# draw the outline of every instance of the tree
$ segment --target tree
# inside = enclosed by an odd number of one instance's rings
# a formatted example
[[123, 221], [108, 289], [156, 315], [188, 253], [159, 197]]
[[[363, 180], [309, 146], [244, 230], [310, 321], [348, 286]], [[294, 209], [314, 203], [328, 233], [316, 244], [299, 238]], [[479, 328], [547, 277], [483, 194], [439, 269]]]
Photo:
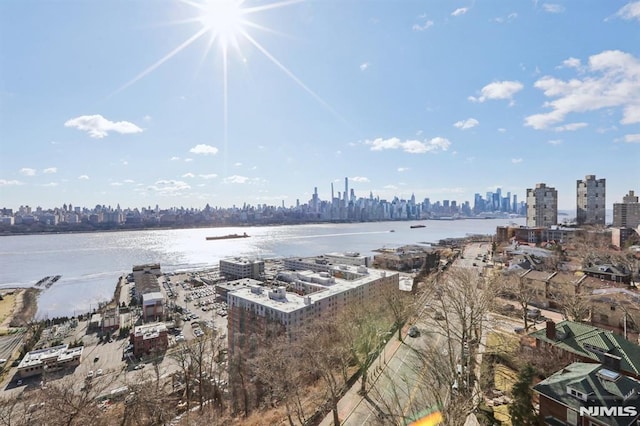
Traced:
[[535, 370], [530, 364], [526, 364], [520, 371], [517, 380], [512, 389], [512, 394], [513, 402], [509, 405], [508, 410], [511, 417], [512, 424], [526, 426], [535, 426], [539, 424], [534, 409], [532, 400], [533, 394], [531, 386], [535, 374]]
[[369, 304], [353, 304], [346, 307], [341, 313], [337, 322], [339, 326], [340, 340], [348, 345], [351, 361], [358, 369], [361, 379], [361, 385], [360, 394], [365, 396], [367, 389], [368, 370], [377, 357], [385, 339], [386, 333], [390, 326], [391, 320], [386, 318], [384, 308], [388, 306], [373, 299]]
[[402, 328], [404, 325], [415, 312], [414, 295], [415, 294], [404, 291], [402, 291], [398, 288], [387, 287], [382, 290], [381, 297], [385, 304], [384, 309], [389, 312], [389, 314], [393, 322], [393, 326], [397, 331], [398, 340], [402, 342]]
[[317, 322], [301, 331], [298, 337], [299, 343], [296, 347], [299, 351], [300, 359], [305, 359], [307, 367], [322, 382], [328, 406], [332, 410], [334, 426], [340, 426], [340, 419], [338, 413], [338, 402], [345, 389], [348, 375], [347, 371], [351, 354], [349, 349], [340, 338], [340, 334], [334, 321], [328, 320]]
[[528, 312], [532, 302], [538, 300], [538, 295], [535, 288], [529, 286], [522, 277], [515, 272], [511, 272], [501, 277], [497, 284], [499, 294], [508, 298], [513, 299], [517, 302], [521, 309], [525, 332], [534, 324], [529, 324]]

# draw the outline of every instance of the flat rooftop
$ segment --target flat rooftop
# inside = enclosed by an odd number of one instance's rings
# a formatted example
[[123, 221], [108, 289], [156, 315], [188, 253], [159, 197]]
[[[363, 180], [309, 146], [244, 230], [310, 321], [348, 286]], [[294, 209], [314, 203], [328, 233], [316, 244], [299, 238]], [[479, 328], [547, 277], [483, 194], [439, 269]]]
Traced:
[[81, 356], [84, 348], [83, 346], [73, 348], [69, 349], [68, 344], [61, 345], [28, 352], [23, 358], [18, 366], [18, 369], [35, 366], [39, 365], [46, 362], [50, 363], [53, 362], [59, 362], [71, 359], [76, 356]]
[[[276, 292], [277, 288], [257, 287], [259, 286], [238, 288], [229, 294], [233, 295], [247, 301], [256, 303], [284, 313], [290, 313], [332, 296], [354, 289], [366, 284], [384, 277], [399, 276], [398, 272], [374, 270], [367, 268], [367, 274], [355, 279], [349, 280], [334, 278], [335, 282], [329, 286], [325, 286], [322, 290], [303, 296], [290, 292], [284, 293], [284, 298], [272, 298], [269, 296], [270, 292]], [[297, 271], [304, 272], [304, 276], [309, 277], [313, 276], [322, 277], [319, 273], [314, 273], [310, 271]], [[359, 267], [350, 267], [348, 270], [357, 271]], [[306, 298], [310, 303], [305, 303]], [[317, 285], [319, 284], [318, 283], [309, 283]]]

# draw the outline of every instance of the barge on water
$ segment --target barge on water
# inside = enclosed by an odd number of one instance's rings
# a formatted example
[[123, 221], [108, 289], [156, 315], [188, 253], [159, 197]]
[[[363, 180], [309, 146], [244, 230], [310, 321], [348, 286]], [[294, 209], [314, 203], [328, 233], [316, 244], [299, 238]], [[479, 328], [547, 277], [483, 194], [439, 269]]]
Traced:
[[206, 240], [217, 240], [232, 239], [243, 238], [247, 238], [250, 236], [245, 233], [241, 234], [230, 234], [222, 236], [214, 236], [206, 237]]

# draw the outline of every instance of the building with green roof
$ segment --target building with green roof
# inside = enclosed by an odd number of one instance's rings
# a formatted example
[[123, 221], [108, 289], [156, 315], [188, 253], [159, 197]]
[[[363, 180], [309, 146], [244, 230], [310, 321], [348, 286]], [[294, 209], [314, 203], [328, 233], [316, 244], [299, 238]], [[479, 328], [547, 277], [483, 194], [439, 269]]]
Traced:
[[536, 341], [536, 348], [551, 347], [569, 362], [576, 361], [600, 363], [615, 371], [618, 371], [625, 375], [640, 379], [640, 346], [629, 341], [622, 336], [613, 332], [586, 324], [572, 321], [563, 321], [556, 323], [548, 319], [545, 329], [538, 330], [530, 334]]
[[638, 424], [640, 417], [640, 381], [608, 369], [599, 364], [575, 362], [555, 373], [532, 388], [539, 398], [539, 416], [541, 423], [545, 425], [604, 426], [629, 426]]

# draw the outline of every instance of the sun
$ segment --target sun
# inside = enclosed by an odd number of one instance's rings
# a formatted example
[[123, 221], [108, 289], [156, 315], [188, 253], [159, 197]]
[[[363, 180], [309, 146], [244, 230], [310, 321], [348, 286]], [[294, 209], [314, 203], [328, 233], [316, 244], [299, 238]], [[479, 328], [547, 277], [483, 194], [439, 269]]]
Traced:
[[227, 49], [229, 45], [237, 43], [237, 39], [244, 31], [245, 22], [244, 17], [246, 10], [242, 8], [243, 0], [208, 0], [203, 3], [189, 3], [199, 9], [201, 13], [198, 19], [206, 31], [210, 33], [212, 42], [217, 39], [223, 49]]
[[234, 51], [239, 57], [244, 58], [240, 46], [240, 42], [258, 51], [300, 87], [334, 115], [343, 120], [336, 111], [278, 59], [252, 34], [251, 30], [276, 34], [280, 33], [259, 23], [254, 19], [262, 12], [282, 8], [306, 1], [304, 0], [267, 0], [263, 4], [255, 5], [248, 5], [252, 0], [177, 0], [177, 2], [189, 6], [194, 13], [191, 17], [177, 21], [171, 23], [196, 25], [194, 33], [181, 43], [117, 90], [114, 94], [122, 91], [137, 82], [151, 73], [198, 40], [208, 38], [203, 57], [207, 56], [215, 46], [222, 57], [223, 111], [224, 142], [226, 151], [228, 127], [228, 95], [229, 63], [230, 50]]

